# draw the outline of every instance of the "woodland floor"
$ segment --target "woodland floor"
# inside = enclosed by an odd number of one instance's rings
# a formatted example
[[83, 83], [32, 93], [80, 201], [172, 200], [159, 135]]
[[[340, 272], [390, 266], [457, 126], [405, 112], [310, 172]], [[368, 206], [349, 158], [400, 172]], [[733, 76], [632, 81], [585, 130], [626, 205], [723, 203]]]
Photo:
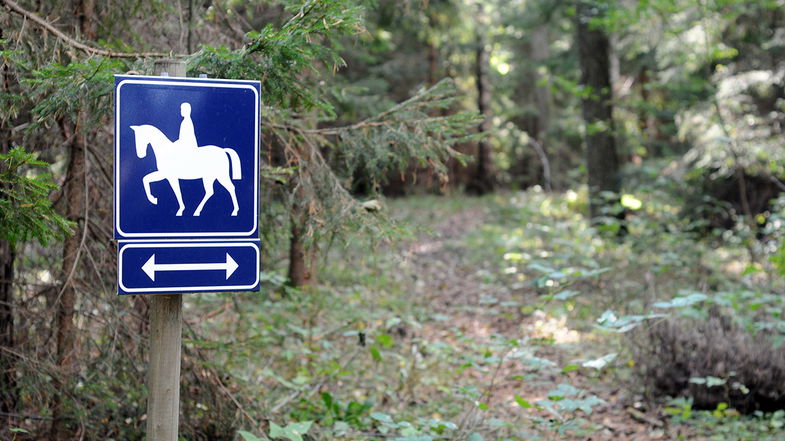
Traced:
[[[540, 310], [522, 312], [520, 305], [538, 303], [538, 293], [533, 289], [510, 289], [485, 276], [496, 270], [492, 261], [477, 262], [472, 256], [474, 246], [467, 245], [467, 238], [488, 220], [489, 214], [485, 208], [466, 207], [437, 222], [429, 234], [423, 234], [404, 248], [404, 257], [410, 268], [417, 268], [415, 279], [416, 294], [426, 300], [436, 315], [450, 318], [427, 322], [419, 331], [424, 339], [446, 341], [459, 348], [494, 336], [536, 343], [536, 357], [550, 361], [555, 367], [574, 366], [570, 369], [541, 370], [530, 376], [517, 360], [503, 361], [491, 369], [465, 371], [469, 381], [485, 386], [483, 395], [490, 407], [487, 412], [477, 409], [464, 416], [461, 426], [480, 424], [493, 417], [522, 424], [536, 424], [536, 416], [550, 422], [564, 417], [533, 408], [527, 409], [527, 417], [521, 417], [521, 406], [515, 402], [515, 396], [524, 397], [530, 404], [544, 398], [555, 384], [568, 383], [605, 401], [594, 407], [589, 415], [579, 412], [583, 429], [576, 431], [568, 429], [560, 433], [546, 425], [535, 431], [544, 439], [604, 440], [623, 441], [627, 440], [704, 439], [693, 437], [686, 425], [668, 425], [668, 418], [658, 408], [646, 410], [639, 396], [616, 374], [602, 375], [591, 369], [579, 368], [575, 361], [586, 359], [587, 354], [603, 355], [603, 349], [608, 343], [596, 334], [570, 329], [567, 320]], [[454, 338], [456, 327], [467, 339]], [[474, 347], [465, 347], [466, 352], [472, 351]]]
[[[568, 192], [557, 196], [532, 191], [479, 198], [425, 196], [386, 201], [386, 211], [416, 233], [391, 242], [354, 240], [331, 247], [320, 264], [320, 286], [315, 290], [286, 290], [284, 277], [276, 272], [264, 273], [269, 295], [232, 297], [233, 311], [224, 296], [191, 297], [192, 317], [220, 315], [199, 322], [200, 332], [211, 339], [197, 342], [232, 378], [245, 406], [240, 427], [267, 436], [266, 418], [278, 425], [314, 424], [308, 433], [314, 440], [476, 441], [649, 440], [775, 441], [785, 439], [785, 411], [746, 417], [725, 406], [716, 410], [694, 410], [689, 400], [645, 399], [633, 372], [649, 359], [635, 360], [627, 343], [631, 337], [597, 319], [616, 310], [622, 320], [647, 311], [690, 290], [712, 285], [717, 290], [747, 290], [749, 285], [733, 285], [742, 271], [725, 269], [729, 262], [738, 267], [743, 250], [729, 246], [718, 251], [715, 243], [661, 228], [663, 205], [651, 204], [650, 213], [628, 222], [629, 232], [622, 241], [587, 225], [580, 195]], [[738, 311], [760, 313], [760, 298], [738, 303]], [[768, 295], [772, 315], [782, 310], [781, 296]], [[238, 427], [232, 406], [225, 406], [231, 431]]]

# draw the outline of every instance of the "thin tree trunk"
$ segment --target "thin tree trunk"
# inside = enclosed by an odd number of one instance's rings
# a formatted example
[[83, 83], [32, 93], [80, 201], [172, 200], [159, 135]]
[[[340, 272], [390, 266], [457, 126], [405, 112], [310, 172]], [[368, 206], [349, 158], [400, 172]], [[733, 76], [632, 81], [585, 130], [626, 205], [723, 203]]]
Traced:
[[586, 161], [588, 178], [590, 217], [594, 218], [602, 215], [602, 208], [615, 202], [607, 198], [607, 192], [618, 193], [620, 186], [618, 175], [619, 161], [615, 145], [611, 85], [610, 77], [609, 40], [602, 30], [594, 26], [591, 22], [596, 16], [598, 10], [595, 0], [577, 0], [577, 42], [581, 72], [581, 84], [590, 92], [582, 101], [583, 118], [586, 125]]
[[[77, 345], [74, 319], [76, 303], [76, 293], [74, 282], [78, 264], [82, 238], [87, 227], [83, 218], [87, 206], [86, 195], [86, 153], [85, 136], [80, 125], [84, 116], [80, 113], [74, 121], [69, 162], [65, 185], [66, 217], [76, 224], [74, 234], [65, 240], [63, 248], [63, 258], [60, 278], [62, 285], [53, 303], [55, 307], [56, 345], [56, 364], [62, 381], [55, 379], [56, 392], [53, 401], [51, 435], [52, 440], [66, 440], [73, 438], [73, 432], [69, 427], [66, 415], [66, 394], [76, 373], [75, 365]], [[92, 40], [97, 38], [96, 28], [98, 23], [95, 11], [95, 0], [80, 0], [78, 10], [80, 34], [85, 38]], [[68, 123], [63, 121], [64, 132], [68, 132]]]
[[[552, 184], [550, 166], [547, 155], [545, 135], [550, 123], [551, 103], [550, 87], [539, 85], [543, 75], [536, 69], [531, 69], [526, 76], [528, 82], [532, 88], [530, 98], [535, 103], [536, 114], [526, 118], [529, 120], [526, 130], [531, 138], [531, 142], [542, 165], [542, 178], [543, 185], [547, 192], [552, 192]], [[535, 66], [539, 66], [550, 58], [548, 29], [546, 25], [538, 26], [532, 33], [531, 40], [530, 53]], [[525, 166], [520, 169], [525, 169]]]
[[79, 28], [83, 39], [90, 40], [95, 40], [97, 37], [96, 24], [97, 26], [97, 17], [95, 11], [95, 0], [80, 0], [78, 19], [79, 17]]
[[[550, 124], [551, 102], [551, 97], [550, 86], [539, 85], [542, 78], [541, 73], [536, 70], [533, 73], [533, 82], [534, 86], [533, 95], [535, 104], [537, 109], [536, 122], [536, 126], [534, 133], [530, 133], [542, 146], [544, 143], [544, 136]], [[550, 57], [548, 28], [544, 25], [538, 27], [533, 31], [531, 41], [531, 53], [532, 59], [536, 65], [546, 62]]]
[[[11, 244], [3, 239], [0, 243], [0, 347], [12, 349], [14, 344], [13, 290], [15, 254]], [[15, 414], [18, 397], [15, 376], [15, 364], [12, 357], [0, 349], [0, 410], [3, 414], [0, 418], [0, 433], [7, 434], [12, 425], [12, 419], [11, 414]], [[0, 153], [5, 154], [11, 149], [12, 142], [10, 124], [2, 123], [0, 127]], [[11, 84], [12, 78], [9, 66], [3, 62], [2, 69], [2, 93], [11, 93]], [[3, 37], [3, 31], [0, 26], [0, 42]]]
[[188, 14], [187, 41], [186, 45], [187, 53], [190, 54], [192, 53], [192, 42], [193, 20], [193, 0], [188, 0]]
[[53, 303], [55, 310], [56, 342], [56, 364], [62, 381], [55, 379], [56, 394], [54, 398], [52, 413], [53, 421], [50, 434], [52, 440], [68, 440], [74, 434], [69, 429], [66, 419], [65, 392], [70, 386], [69, 379], [73, 378], [75, 372], [76, 346], [76, 328], [74, 322], [76, 295], [74, 284], [74, 278], [77, 271], [81, 241], [86, 227], [82, 221], [86, 204], [85, 189], [86, 169], [84, 135], [79, 132], [80, 128], [75, 125], [73, 134], [66, 182], [64, 186], [66, 199], [66, 217], [77, 224], [74, 234], [65, 240], [63, 248], [63, 257], [60, 278], [62, 284]]
[[[487, 40], [482, 29], [477, 32], [477, 45], [475, 63], [475, 76], [477, 88], [477, 102], [478, 112], [483, 117], [478, 129], [481, 132], [489, 132], [491, 128], [491, 120], [490, 111], [491, 93], [488, 69], [490, 56], [487, 46]], [[495, 184], [495, 168], [493, 162], [493, 152], [492, 147], [484, 137], [478, 142], [477, 163], [474, 177], [470, 183], [468, 189], [479, 194], [483, 194], [493, 191]]]
[[315, 243], [308, 247], [305, 245], [302, 217], [298, 216], [293, 216], [291, 222], [291, 228], [288, 277], [291, 285], [297, 287], [313, 286], [317, 284], [316, 271], [316, 265], [317, 249]]
[[428, 77], [427, 81], [429, 87], [435, 85], [438, 80], [438, 51], [436, 46], [432, 42], [428, 46], [428, 51], [427, 55], [428, 63]]
[[[15, 254], [7, 241], [3, 240], [0, 243], [0, 347], [10, 349], [14, 347], [13, 291], [14, 267]], [[15, 413], [18, 399], [15, 375], [15, 363], [12, 357], [0, 349], [0, 410], [2, 414], [0, 418], [0, 433], [7, 433], [12, 426], [12, 419], [11, 415]]]

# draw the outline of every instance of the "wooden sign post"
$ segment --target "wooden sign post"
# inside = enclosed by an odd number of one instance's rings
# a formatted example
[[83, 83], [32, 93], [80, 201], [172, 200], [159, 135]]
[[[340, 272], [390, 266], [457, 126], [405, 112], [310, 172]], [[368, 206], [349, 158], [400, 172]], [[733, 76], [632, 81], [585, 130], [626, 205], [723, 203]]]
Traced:
[[[150, 356], [148, 378], [147, 437], [148, 441], [177, 441], [178, 437], [182, 332], [182, 294], [172, 294], [170, 295], [155, 295], [151, 297], [150, 318]], [[155, 75], [167, 75], [173, 77], [186, 77], [186, 62], [171, 60], [162, 60], [155, 63]]]
[[[147, 440], [152, 441], [178, 441], [182, 337], [183, 293], [253, 291], [259, 290], [260, 243], [258, 222], [260, 111], [261, 82], [229, 79], [186, 78], [186, 65], [182, 61], [163, 60], [155, 63], [154, 76], [115, 75], [115, 238], [118, 242], [118, 294], [152, 294], [150, 309], [150, 357], [148, 375]], [[222, 189], [213, 197], [216, 186]], [[197, 144], [196, 132], [202, 144]]]

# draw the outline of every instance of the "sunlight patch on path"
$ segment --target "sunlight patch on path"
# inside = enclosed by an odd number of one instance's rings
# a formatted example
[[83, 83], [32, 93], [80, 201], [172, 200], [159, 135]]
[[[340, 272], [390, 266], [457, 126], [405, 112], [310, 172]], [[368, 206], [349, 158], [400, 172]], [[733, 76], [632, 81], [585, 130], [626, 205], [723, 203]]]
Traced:
[[537, 319], [532, 323], [525, 323], [524, 328], [531, 337], [553, 339], [555, 344], [571, 344], [580, 342], [582, 339], [580, 332], [568, 328], [566, 322], [566, 316], [554, 317], [541, 310], [536, 310], [533, 315]]

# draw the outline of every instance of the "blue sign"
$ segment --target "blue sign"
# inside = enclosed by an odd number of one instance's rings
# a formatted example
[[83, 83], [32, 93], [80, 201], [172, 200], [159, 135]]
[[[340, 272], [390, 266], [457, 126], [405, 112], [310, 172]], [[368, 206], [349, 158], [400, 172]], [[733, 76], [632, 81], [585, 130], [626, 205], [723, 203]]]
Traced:
[[217, 238], [258, 238], [260, 90], [260, 83], [256, 81], [218, 80], [186, 78], [115, 76], [115, 239]]
[[118, 241], [118, 292], [122, 294], [257, 290], [259, 286], [260, 251], [258, 218], [259, 202], [260, 83], [256, 81], [221, 80], [187, 78], [115, 76], [115, 159], [114, 236]]
[[257, 290], [259, 286], [259, 266], [260, 260], [259, 243], [247, 241], [209, 242], [200, 240], [185, 242], [118, 242], [118, 285], [121, 294], [150, 293]]

